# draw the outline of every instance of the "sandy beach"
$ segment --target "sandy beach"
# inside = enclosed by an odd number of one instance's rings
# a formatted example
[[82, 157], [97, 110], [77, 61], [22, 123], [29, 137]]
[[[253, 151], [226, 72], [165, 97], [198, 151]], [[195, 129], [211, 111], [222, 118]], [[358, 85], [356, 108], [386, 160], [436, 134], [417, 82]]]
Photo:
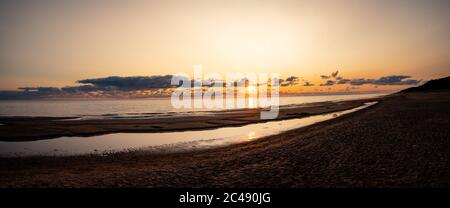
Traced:
[[7, 187], [450, 187], [450, 129], [450, 91], [445, 91], [427, 92], [399, 93], [380, 100], [378, 104], [354, 113], [302, 128], [250, 142], [215, 149], [173, 154], [150, 154], [144, 151], [118, 153], [107, 156], [89, 155], [84, 156], [56, 157], [0, 158], [0, 187]]

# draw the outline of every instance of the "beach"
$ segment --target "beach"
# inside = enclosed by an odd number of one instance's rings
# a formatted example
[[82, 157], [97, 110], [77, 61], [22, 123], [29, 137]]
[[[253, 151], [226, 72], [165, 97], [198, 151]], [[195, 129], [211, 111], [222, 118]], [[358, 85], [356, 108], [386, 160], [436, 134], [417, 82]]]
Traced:
[[[377, 100], [379, 103], [368, 108], [323, 122], [252, 141], [218, 148], [171, 154], [153, 154], [143, 151], [120, 152], [106, 156], [98, 155], [90, 155], [59, 157], [38, 157], [0, 158], [0, 187], [247, 187], [262, 187], [266, 188], [281, 187], [449, 187], [450, 183], [450, 106], [450, 91], [443, 90], [431, 92], [398, 93]], [[249, 112], [244, 119], [230, 119], [241, 123], [224, 123], [228, 119], [219, 120], [218, 125], [240, 125], [250, 122], [256, 122], [254, 117], [259, 114]], [[333, 107], [331, 111], [351, 108], [362, 103], [348, 102], [340, 107]], [[16, 140], [23, 137], [10, 133], [8, 137], [3, 136], [2, 139]], [[304, 116], [307, 111], [297, 110], [290, 116]], [[293, 111], [283, 111], [281, 119], [285, 119]], [[48, 133], [39, 136], [53, 137], [61, 133]], [[104, 132], [88, 130], [88, 134], [98, 134]], [[42, 130], [37, 127], [31, 135]], [[0, 122], [8, 124], [12, 120]], [[25, 137], [32, 140], [38, 137]], [[125, 128], [119, 131], [131, 131]], [[213, 124], [207, 128], [217, 127]], [[44, 118], [37, 123], [45, 122]], [[197, 128], [190, 126], [185, 129]]]
[[285, 105], [280, 107], [279, 113], [277, 119], [264, 120], [260, 119], [261, 112], [265, 110], [264, 108], [236, 109], [217, 111], [207, 111], [197, 112], [175, 113], [163, 116], [157, 116], [142, 114], [135, 117], [125, 117], [110, 119], [101, 118], [87, 119], [65, 116], [61, 117], [25, 116], [6, 116], [0, 117], [0, 123], [5, 124], [0, 127], [0, 141], [30, 141], [56, 138], [66, 136], [91, 136], [115, 133], [134, 133], [138, 132], [142, 133], [198, 130], [213, 129], [222, 127], [239, 126], [276, 120], [281, 120], [299, 118], [341, 111], [358, 107], [367, 102], [372, 102], [382, 99], [379, 97], [358, 99], [340, 101], [331, 101], [300, 104]]

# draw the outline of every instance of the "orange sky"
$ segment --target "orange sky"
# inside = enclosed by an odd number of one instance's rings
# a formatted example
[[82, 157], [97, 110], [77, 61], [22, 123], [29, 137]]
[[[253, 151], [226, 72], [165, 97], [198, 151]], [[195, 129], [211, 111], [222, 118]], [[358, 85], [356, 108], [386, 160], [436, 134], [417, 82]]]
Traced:
[[[21, 86], [57, 86], [75, 85], [75, 80], [109, 76], [158, 75], [180, 73], [192, 73], [193, 64], [202, 64], [205, 72], [279, 72], [283, 78], [292, 75], [302, 77], [316, 84], [321, 84], [320, 75], [337, 70], [346, 78], [377, 78], [390, 75], [409, 75], [416, 79], [429, 79], [450, 75], [450, 22], [449, 1], [396, 0], [392, 1], [286, 1], [207, 0], [171, 1], [43, 1], [10, 1], [0, 2], [0, 46], [0, 89], [14, 89]], [[319, 87], [297, 87], [294, 91], [313, 91]], [[332, 87], [331, 91], [341, 90], [347, 86]], [[364, 86], [358, 90], [375, 88], [372, 86]], [[389, 89], [399, 87], [379, 87]]]

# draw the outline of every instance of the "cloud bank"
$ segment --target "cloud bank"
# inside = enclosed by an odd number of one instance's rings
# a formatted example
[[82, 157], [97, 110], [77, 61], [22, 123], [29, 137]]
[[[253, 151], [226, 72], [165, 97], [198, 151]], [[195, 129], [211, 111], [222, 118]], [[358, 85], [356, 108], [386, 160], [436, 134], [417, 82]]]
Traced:
[[[78, 86], [68, 86], [60, 88], [52, 87], [25, 87], [17, 88], [21, 91], [0, 91], [0, 99], [31, 99], [54, 98], [90, 98], [94, 97], [105, 98], [128, 98], [141, 97], [164, 96], [169, 96], [174, 89], [179, 86], [170, 85], [173, 75], [163, 75], [161, 76], [135, 76], [127, 77], [113, 76], [101, 78], [94, 78], [78, 80]], [[396, 75], [384, 76], [377, 79], [368, 79], [364, 78], [350, 79], [339, 76], [339, 71], [335, 71], [329, 75], [321, 75], [320, 78], [326, 81], [318, 86], [328, 87], [329, 91], [333, 85], [348, 85], [347, 89], [358, 89], [357, 86], [366, 85], [382, 86], [389, 85], [417, 85], [423, 82], [421, 80], [417, 80], [405, 75]], [[315, 86], [315, 84], [296, 76], [289, 76], [285, 79], [280, 79], [278, 84], [282, 87], [287, 87], [296, 85], [300, 85], [306, 87]], [[204, 80], [202, 87], [211, 87], [215, 80]], [[227, 86], [233, 85], [233, 83], [223, 83]], [[190, 80], [191, 84], [197, 83], [195, 80]], [[234, 82], [245, 81], [245, 78]], [[259, 83], [259, 85], [264, 85], [267, 83]]]
[[[101, 78], [96, 78], [84, 79], [76, 81], [80, 85], [76, 86], [68, 86], [60, 88], [52, 87], [25, 87], [17, 88], [21, 91], [0, 91], [0, 99], [31, 99], [54, 98], [69, 98], [73, 97], [82, 98], [98, 97], [105, 98], [120, 98], [141, 97], [164, 96], [169, 96], [174, 89], [180, 85], [171, 85], [171, 82], [174, 75], [163, 75], [161, 76], [133, 76], [127, 77], [113, 76]], [[290, 76], [285, 79], [280, 79], [280, 87], [286, 87], [299, 84], [300, 78], [295, 76]], [[215, 80], [204, 80], [202, 87], [211, 87]], [[192, 87], [199, 82], [198, 81], [190, 80]], [[223, 83], [227, 86], [233, 86], [232, 83]], [[245, 78], [234, 82], [246, 81]], [[311, 85], [308, 81], [305, 84]], [[189, 80], [185, 78], [184, 80]]]
[[417, 85], [421, 83], [422, 82], [421, 80], [411, 79], [411, 76], [401, 75], [393, 75], [381, 77], [377, 79], [355, 78], [357, 79], [347, 79], [340, 76], [338, 76], [339, 71], [335, 71], [337, 72], [334, 72], [330, 75], [323, 75], [319, 76], [323, 79], [327, 79], [325, 83], [320, 84], [320, 86], [331, 86], [335, 85], [348, 84], [352, 86], [357, 86], [364, 85], [368, 84], [377, 86], [388, 85]]
[[90, 79], [86, 79], [77, 81], [78, 83], [83, 84], [91, 84], [94, 88], [102, 90], [120, 90], [124, 91], [137, 90], [156, 89], [163, 88], [169, 88], [173, 87], [171, 84], [172, 75], [166, 75], [164, 76], [149, 76], [151, 77], [146, 76], [124, 77], [115, 76], [103, 78]]

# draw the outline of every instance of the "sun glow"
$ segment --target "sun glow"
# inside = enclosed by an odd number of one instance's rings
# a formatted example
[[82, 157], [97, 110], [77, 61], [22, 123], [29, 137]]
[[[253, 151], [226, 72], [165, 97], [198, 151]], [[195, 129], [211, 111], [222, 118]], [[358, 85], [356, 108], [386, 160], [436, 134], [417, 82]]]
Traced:
[[254, 86], [248, 86], [247, 88], [247, 92], [250, 94], [255, 94], [257, 92], [257, 88]]
[[256, 138], [256, 132], [254, 131], [252, 131], [248, 133], [246, 139], [247, 141], [251, 141]]

